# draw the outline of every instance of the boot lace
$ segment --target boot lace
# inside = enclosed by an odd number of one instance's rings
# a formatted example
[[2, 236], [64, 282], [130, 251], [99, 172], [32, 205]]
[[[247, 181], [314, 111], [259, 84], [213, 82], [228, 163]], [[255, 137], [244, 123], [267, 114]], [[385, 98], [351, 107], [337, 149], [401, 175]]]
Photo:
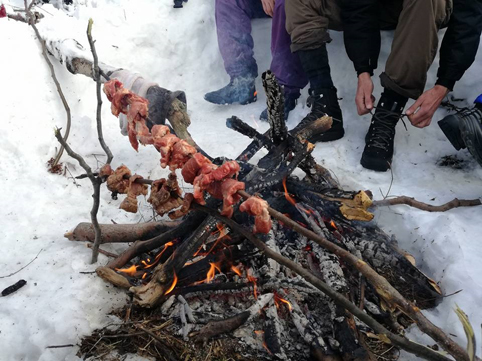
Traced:
[[395, 133], [395, 127], [398, 120], [401, 120], [406, 130], [408, 131], [407, 127], [403, 119], [407, 114], [401, 114], [379, 107], [375, 107], [376, 113], [370, 112], [373, 116], [374, 121], [368, 146], [373, 147], [379, 148], [386, 151], [393, 140]]

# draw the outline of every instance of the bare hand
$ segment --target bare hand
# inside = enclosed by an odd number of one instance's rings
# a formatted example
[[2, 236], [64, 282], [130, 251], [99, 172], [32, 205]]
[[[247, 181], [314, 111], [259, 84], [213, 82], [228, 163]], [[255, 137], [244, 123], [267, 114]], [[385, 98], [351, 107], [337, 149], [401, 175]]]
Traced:
[[359, 115], [364, 115], [368, 113], [372, 110], [374, 106], [375, 98], [373, 95], [373, 91], [374, 87], [370, 74], [367, 72], [361, 73], [358, 77], [358, 84], [356, 96], [355, 100], [357, 109]]
[[423, 128], [430, 125], [433, 116], [442, 101], [449, 91], [446, 87], [439, 85], [435, 85], [434, 87], [428, 90], [422, 94], [412, 106], [408, 109], [406, 113], [412, 125], [419, 128]]
[[263, 9], [267, 15], [268, 15], [271, 17], [273, 16], [275, 1], [276, 0], [261, 0], [263, 8]]

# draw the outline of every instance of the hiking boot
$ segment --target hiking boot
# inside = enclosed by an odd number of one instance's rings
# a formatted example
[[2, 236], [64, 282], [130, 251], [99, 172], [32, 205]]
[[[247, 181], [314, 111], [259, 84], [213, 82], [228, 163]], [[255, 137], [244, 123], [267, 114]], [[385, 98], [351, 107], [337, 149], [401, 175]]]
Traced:
[[[290, 111], [292, 110], [296, 107], [297, 101], [300, 95], [299, 93], [291, 94], [287, 94], [285, 91], [284, 106], [284, 120], [286, 121], [288, 118]], [[259, 119], [263, 121], [268, 121], [268, 109], [266, 108], [260, 115]]]
[[467, 148], [472, 155], [482, 167], [482, 104], [477, 104], [475, 107], [447, 116], [438, 123], [442, 130], [456, 150], [464, 149]]
[[333, 120], [333, 125], [329, 130], [323, 133], [315, 135], [308, 139], [311, 143], [322, 142], [326, 142], [336, 140], [342, 138], [344, 135], [343, 121], [341, 109], [338, 101], [336, 88], [332, 87], [333, 88], [314, 90], [310, 89], [307, 104], [311, 109], [310, 113], [304, 118], [301, 121], [291, 132], [294, 134], [312, 122], [326, 115], [331, 116]]
[[361, 165], [365, 168], [383, 172], [388, 170], [391, 166], [394, 148], [395, 128], [401, 116], [404, 107], [407, 101], [407, 99], [397, 95], [398, 99], [391, 96], [386, 90], [382, 95], [378, 104], [365, 139], [366, 143], [361, 160]]
[[244, 105], [257, 101], [257, 93], [255, 87], [255, 80], [252, 78], [232, 78], [228, 85], [216, 91], [206, 93], [204, 97], [206, 101], [216, 104], [240, 104]]

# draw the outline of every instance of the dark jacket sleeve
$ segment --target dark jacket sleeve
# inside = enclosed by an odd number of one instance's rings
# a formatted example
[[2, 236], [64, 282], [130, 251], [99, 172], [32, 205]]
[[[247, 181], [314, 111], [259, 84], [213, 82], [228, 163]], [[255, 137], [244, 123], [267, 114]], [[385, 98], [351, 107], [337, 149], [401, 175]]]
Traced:
[[473, 63], [479, 46], [482, 27], [482, 0], [454, 0], [453, 12], [446, 32], [442, 44], [440, 52], [440, 64], [437, 75], [438, 77], [437, 84], [442, 85], [452, 90], [456, 81], [460, 80], [464, 73]]
[[379, 9], [378, 0], [343, 0], [341, 3], [341, 13], [344, 30], [344, 38], [346, 51], [354, 66], [358, 74], [368, 72], [373, 76], [373, 70], [377, 68], [377, 64], [380, 51], [380, 42]]

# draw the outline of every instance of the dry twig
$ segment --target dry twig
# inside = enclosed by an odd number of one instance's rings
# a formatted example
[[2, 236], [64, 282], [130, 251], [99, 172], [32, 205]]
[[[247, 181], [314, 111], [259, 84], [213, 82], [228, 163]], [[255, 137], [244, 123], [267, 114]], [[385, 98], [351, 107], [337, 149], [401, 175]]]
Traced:
[[11, 277], [12, 276], [18, 273], [27, 267], [36, 260], [39, 255], [43, 250], [44, 249], [40, 249], [40, 250], [37, 254], [34, 259], [33, 259], [28, 263], [24, 266], [18, 270], [8, 275], [4, 276], [0, 276], [0, 279], [5, 278]]
[[385, 199], [373, 202], [373, 206], [382, 206], [401, 205], [401, 204], [410, 206], [424, 211], [431, 212], [444, 212], [450, 210], [454, 208], [463, 207], [470, 207], [475, 206], [482, 205], [481, 199], [465, 200], [460, 200], [456, 198], [451, 201], [441, 205], [437, 206], [432, 205], [418, 201], [413, 198], [405, 196], [401, 196], [395, 198]]

